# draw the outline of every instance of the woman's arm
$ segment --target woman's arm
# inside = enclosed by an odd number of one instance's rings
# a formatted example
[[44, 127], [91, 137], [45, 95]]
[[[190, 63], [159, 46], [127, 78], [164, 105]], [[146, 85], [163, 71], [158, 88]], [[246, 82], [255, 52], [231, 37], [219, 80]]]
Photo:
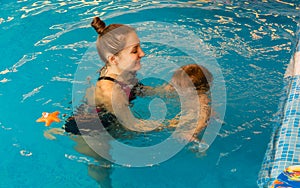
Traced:
[[98, 81], [96, 88], [95, 89], [95, 96], [94, 100], [96, 101], [96, 105], [102, 105], [109, 112], [115, 115], [119, 122], [125, 127], [130, 130], [140, 132], [151, 131], [157, 129], [157, 128], [162, 126], [162, 124], [158, 122], [149, 120], [142, 120], [135, 117], [134, 116], [131, 112], [131, 111], [129, 107], [129, 101], [128, 97], [120, 87], [119, 85], [115, 85], [114, 83], [105, 81], [102, 81], [101, 85]]
[[139, 87], [137, 91], [139, 92], [135, 92], [137, 96], [143, 97], [146, 96], [152, 96], [154, 95], [162, 97], [173, 98], [178, 96], [175, 89], [174, 88], [171, 84], [163, 84], [163, 85], [156, 87], [141, 85]]

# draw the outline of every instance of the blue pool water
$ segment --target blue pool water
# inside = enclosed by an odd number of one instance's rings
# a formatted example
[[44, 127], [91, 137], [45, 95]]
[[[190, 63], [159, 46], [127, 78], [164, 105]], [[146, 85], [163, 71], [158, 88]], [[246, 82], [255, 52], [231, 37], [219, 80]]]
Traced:
[[[278, 105], [282, 100], [284, 84], [283, 75], [295, 48], [296, 43], [295, 34], [299, 20], [299, 3], [295, 1], [254, 1], [248, 3], [244, 1], [225, 3], [214, 3], [206, 1], [165, 1], [161, 2], [155, 1], [55, 1], [19, 1], [14, 3], [2, 1], [0, 19], [1, 58], [0, 69], [0, 133], [1, 137], [0, 148], [1, 163], [0, 180], [0, 187], [64, 187], [68, 186], [81, 187], [98, 187], [97, 183], [88, 173], [88, 163], [97, 164], [94, 159], [74, 151], [75, 144], [68, 136], [57, 136], [57, 140], [47, 140], [42, 133], [49, 128], [35, 121], [43, 111], [59, 111], [63, 114], [69, 115], [72, 111], [72, 82], [78, 65], [89, 46], [96, 38], [95, 31], [88, 25], [94, 16], [101, 16], [109, 23], [161, 22], [181, 25], [193, 32], [208, 45], [209, 50], [220, 66], [226, 86], [226, 111], [223, 126], [211, 147], [203, 154], [194, 153], [186, 147], [169, 160], [153, 167], [131, 168], [114, 165], [110, 174], [113, 187], [257, 187], [256, 180], [272, 130], [272, 122], [277, 121]], [[142, 44], [147, 55], [164, 54], [178, 55], [150, 44]], [[53, 123], [50, 127], [61, 127], [63, 123]], [[150, 64], [143, 64], [143, 68], [149, 69]], [[163, 67], [156, 66], [156, 70], [163, 70]]]

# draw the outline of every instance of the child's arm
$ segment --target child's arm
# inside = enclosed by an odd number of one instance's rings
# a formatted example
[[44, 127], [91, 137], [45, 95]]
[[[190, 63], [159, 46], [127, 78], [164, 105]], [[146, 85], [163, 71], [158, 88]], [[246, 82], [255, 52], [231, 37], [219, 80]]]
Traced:
[[[198, 113], [198, 118], [196, 118], [197, 114], [194, 113], [194, 111], [193, 107], [191, 107], [190, 112], [185, 114], [186, 115], [179, 114], [173, 119], [169, 121], [169, 126], [172, 127], [178, 127], [180, 121], [180, 125], [185, 126], [180, 128], [181, 132], [179, 135], [179, 139], [183, 139], [191, 141], [198, 140], [198, 135], [206, 126], [211, 114], [211, 109], [209, 104], [210, 100], [206, 94], [200, 94], [199, 97], [200, 108]], [[193, 135], [191, 139], [190, 137], [190, 130], [194, 129]], [[196, 122], [196, 128], [193, 128], [191, 126], [195, 125]]]
[[198, 123], [194, 133], [194, 136], [197, 137], [200, 132], [207, 126], [207, 123], [211, 114], [211, 108], [209, 104], [210, 100], [206, 94], [200, 94], [199, 97], [200, 106], [199, 117]]

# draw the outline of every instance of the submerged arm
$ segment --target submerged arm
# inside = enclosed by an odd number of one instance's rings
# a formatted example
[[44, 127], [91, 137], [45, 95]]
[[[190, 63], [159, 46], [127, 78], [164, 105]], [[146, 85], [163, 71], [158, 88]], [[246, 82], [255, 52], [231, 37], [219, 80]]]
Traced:
[[[99, 84], [96, 88], [95, 95], [95, 99], [97, 104], [97, 101], [101, 101], [102, 105], [106, 108], [106, 110], [115, 115], [119, 122], [125, 127], [133, 131], [143, 132], [147, 131], [151, 131], [163, 125], [159, 122], [150, 120], [142, 120], [135, 117], [134, 116], [131, 112], [131, 111], [129, 107], [129, 101], [128, 97], [124, 92], [119, 86], [113, 87], [112, 85], [108, 87], [104, 90], [98, 87], [103, 87], [103, 84]], [[108, 82], [107, 82], [107, 84], [113, 84]]]
[[200, 105], [198, 111], [197, 109], [194, 105], [194, 104], [189, 105], [184, 108], [187, 108], [184, 113], [180, 112], [173, 120], [170, 120], [170, 126], [178, 128], [180, 132], [178, 135], [179, 139], [183, 139], [192, 141], [197, 140], [198, 140], [198, 136], [201, 131], [206, 127], [211, 114], [211, 109], [209, 104], [210, 100], [206, 94], [200, 94], [198, 100], [199, 98], [199, 103]]
[[198, 136], [198, 135], [207, 125], [207, 123], [211, 114], [211, 109], [209, 103], [210, 101], [207, 95], [205, 94], [200, 94], [199, 96], [200, 108], [199, 113], [199, 118], [197, 126], [194, 133], [194, 136]]

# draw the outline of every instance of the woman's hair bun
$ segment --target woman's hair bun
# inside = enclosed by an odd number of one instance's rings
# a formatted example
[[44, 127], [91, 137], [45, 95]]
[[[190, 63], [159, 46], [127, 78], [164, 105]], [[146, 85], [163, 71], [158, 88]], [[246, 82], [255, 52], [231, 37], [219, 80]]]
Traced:
[[91, 22], [91, 26], [95, 29], [98, 34], [102, 34], [103, 30], [105, 29], [106, 25], [99, 17], [94, 17], [93, 21]]

